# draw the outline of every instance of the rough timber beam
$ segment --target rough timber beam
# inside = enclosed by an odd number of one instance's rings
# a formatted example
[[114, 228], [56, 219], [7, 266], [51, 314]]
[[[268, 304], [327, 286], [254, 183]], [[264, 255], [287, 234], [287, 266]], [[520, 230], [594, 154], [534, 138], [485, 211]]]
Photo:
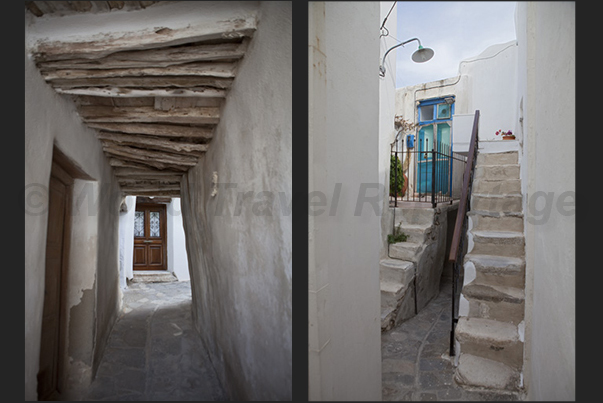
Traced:
[[198, 157], [194, 156], [177, 155], [161, 152], [152, 151], [138, 148], [105, 143], [103, 146], [103, 150], [107, 153], [122, 157], [122, 159], [127, 159], [135, 161], [141, 161], [149, 163], [152, 162], [157, 162], [175, 165], [179, 165], [192, 167], [196, 165], [198, 161]]
[[169, 75], [172, 76], [205, 76], [225, 78], [234, 78], [236, 69], [236, 63], [232, 62], [228, 63], [212, 62], [198, 62], [172, 66], [168, 69], [159, 67], [137, 68], [100, 69], [73, 69], [51, 70], [42, 71], [42, 74], [47, 81], [59, 79], [79, 79], [96, 78], [119, 77], [139, 77]]
[[73, 59], [97, 59], [105, 57], [116, 52], [153, 49], [161, 47], [173, 46], [217, 39], [231, 39], [251, 37], [255, 31], [257, 24], [255, 15], [251, 16], [247, 15], [227, 20], [209, 20], [202, 24], [190, 25], [184, 28], [155, 27], [133, 32], [105, 32], [87, 40], [75, 41], [71, 42], [66, 40], [45, 41], [39, 40], [33, 47], [32, 52], [36, 61], [51, 61]]
[[184, 126], [164, 124], [140, 123], [129, 124], [125, 123], [91, 122], [87, 124], [89, 127], [103, 130], [113, 132], [133, 134], [144, 134], [162, 137], [182, 137], [209, 140], [213, 137], [213, 128]]
[[200, 144], [180, 142], [152, 138], [144, 135], [136, 135], [120, 134], [104, 132], [100, 132], [97, 137], [102, 140], [110, 142], [147, 148], [157, 150], [162, 150], [174, 153], [181, 153], [185, 154], [190, 153], [196, 153], [197, 156], [207, 151], [208, 145], [204, 144]]
[[43, 62], [36, 60], [41, 71], [50, 71], [62, 69], [92, 69], [96, 70], [138, 68], [163, 68], [195, 62], [202, 62], [239, 59], [244, 56], [249, 41], [245, 40], [240, 43], [200, 44], [183, 47], [176, 47], [139, 51], [128, 51], [118, 52], [103, 58], [93, 60], [82, 58]]
[[220, 116], [220, 109], [216, 107], [183, 108], [170, 111], [157, 110], [152, 107], [118, 107], [96, 106], [81, 106], [78, 111], [85, 122], [142, 122], [203, 124], [218, 124]]
[[55, 88], [56, 92], [60, 94], [96, 96], [105, 97], [121, 97], [125, 98], [148, 97], [192, 97], [215, 98], [226, 98], [226, 90], [205, 87], [181, 89], [139, 89], [129, 88], [107, 87], [89, 87], [87, 88]]
[[146, 170], [156, 170], [163, 171], [167, 172], [178, 171], [183, 174], [191, 168], [189, 166], [185, 166], [166, 163], [162, 163], [154, 161], [132, 161], [122, 158], [118, 156], [110, 156], [109, 161], [110, 165], [113, 167], [137, 169]]

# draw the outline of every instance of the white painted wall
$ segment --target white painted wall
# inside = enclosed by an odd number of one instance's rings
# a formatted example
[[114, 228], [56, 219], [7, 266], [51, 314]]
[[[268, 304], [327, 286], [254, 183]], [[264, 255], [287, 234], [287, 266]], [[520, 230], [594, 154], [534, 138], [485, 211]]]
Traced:
[[[292, 400], [292, 234], [291, 210], [292, 196], [292, 2], [260, 2], [258, 12], [258, 28], [241, 63], [225, 104], [209, 150], [184, 177], [181, 200], [193, 294], [193, 318], [221, 381], [233, 400]], [[217, 171], [219, 186], [217, 194], [212, 196], [212, 173]]]
[[[464, 60], [459, 64], [459, 76], [432, 82], [397, 89], [396, 100], [396, 112], [415, 123], [418, 118], [416, 110], [417, 101], [451, 95], [455, 95], [455, 115], [472, 115], [468, 119], [472, 122], [472, 117], [476, 110], [480, 110], [480, 122], [479, 135], [480, 143], [503, 141], [495, 134], [498, 129], [515, 131], [515, 123], [517, 119], [517, 110], [515, 106], [517, 95], [517, 41], [511, 41], [503, 44], [492, 45], [475, 57]], [[459, 133], [460, 143], [456, 143], [457, 133], [453, 125], [453, 149], [457, 152], [468, 152], [467, 133]]]
[[517, 121], [518, 131], [523, 134], [521, 158], [522, 162], [522, 187], [524, 198], [526, 249], [526, 341], [524, 359], [524, 377], [529, 400], [575, 400], [575, 171], [575, 2], [519, 2], [516, 13], [516, 27], [519, 47], [517, 111], [521, 105], [523, 121]]
[[125, 203], [127, 207], [127, 212], [120, 212], [119, 223], [119, 239], [120, 245], [119, 254], [120, 252], [119, 259], [120, 285], [121, 289], [127, 288], [127, 283], [126, 279], [133, 279], [133, 256], [134, 234], [134, 224], [136, 200], [136, 196], [125, 196]]
[[[78, 376], [81, 380], [90, 379], [91, 369], [102, 352], [109, 331], [117, 315], [119, 295], [118, 278], [118, 211], [120, 199], [118, 186], [94, 132], [83, 125], [71, 100], [59, 96], [42, 78], [30, 57], [26, 47], [25, 56], [25, 275], [25, 400], [37, 400], [37, 381], [36, 376], [38, 372], [44, 288], [44, 279], [47, 221], [47, 199], [44, 195], [48, 188], [54, 143], [70, 159], [95, 181], [76, 180], [74, 187], [74, 215], [72, 219], [72, 247], [68, 258], [71, 271], [68, 276], [69, 288], [67, 293], [68, 339], [72, 342], [67, 350], [66, 381], [68, 385]], [[34, 20], [26, 14], [26, 36]]]
[[[382, 205], [381, 228], [381, 239], [380, 258], [386, 258], [388, 248], [387, 235], [393, 233], [393, 214], [389, 207], [389, 189], [390, 167], [391, 144], [396, 135], [394, 120], [396, 113], [396, 52], [403, 48], [399, 47], [390, 52], [387, 56], [384, 66], [386, 70], [385, 77], [379, 77], [379, 181], [383, 186], [384, 191]], [[389, 48], [400, 43], [391, 36], [397, 31], [397, 3], [387, 19], [385, 27], [391, 35], [380, 37], [380, 57], [382, 58]], [[380, 20], [384, 21], [392, 7], [392, 2], [380, 2]], [[379, 271], [379, 266], [375, 265], [375, 270]]]
[[[310, 193], [309, 248], [309, 400], [381, 400], [380, 298], [378, 262], [381, 244], [380, 220], [382, 187], [377, 186], [383, 179], [380, 174], [379, 58], [379, 28], [382, 22], [379, 3], [363, 2], [311, 2], [309, 6], [309, 185]], [[374, 198], [376, 212], [369, 203], [362, 204], [363, 195]], [[361, 210], [356, 211], [359, 194]]]
[[167, 228], [168, 246], [167, 244], [168, 271], [173, 272], [179, 281], [186, 281], [190, 280], [185, 238], [185, 234], [183, 224], [180, 198], [172, 198], [172, 200], [167, 206]]

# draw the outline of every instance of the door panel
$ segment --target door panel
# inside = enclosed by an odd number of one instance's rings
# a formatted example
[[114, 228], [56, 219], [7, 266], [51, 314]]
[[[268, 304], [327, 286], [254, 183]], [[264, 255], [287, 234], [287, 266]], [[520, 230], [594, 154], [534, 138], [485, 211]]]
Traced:
[[167, 270], [165, 249], [167, 244], [166, 237], [166, 209], [165, 205], [161, 204], [137, 203], [136, 207], [135, 218], [134, 243], [134, 270]]
[[42, 332], [40, 356], [40, 363], [38, 377], [38, 400], [47, 400], [58, 390], [58, 384], [60, 352], [60, 325], [61, 303], [61, 279], [63, 262], [65, 213], [67, 192], [67, 186], [51, 175], [49, 187], [49, 195], [48, 222], [46, 252], [44, 300], [42, 323]]

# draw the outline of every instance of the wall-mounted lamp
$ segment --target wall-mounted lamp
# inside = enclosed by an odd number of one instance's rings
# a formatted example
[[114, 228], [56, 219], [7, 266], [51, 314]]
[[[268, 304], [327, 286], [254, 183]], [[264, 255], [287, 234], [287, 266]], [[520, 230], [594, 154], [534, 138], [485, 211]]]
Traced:
[[433, 49], [422, 47], [419, 38], [413, 38], [406, 41], [396, 45], [391, 48], [384, 54], [382, 63], [379, 68], [380, 70], [380, 76], [385, 77], [385, 59], [388, 53], [392, 50], [400, 46], [402, 46], [412, 41], [418, 41], [419, 45], [418, 49], [414, 52], [412, 56], [412, 60], [417, 63], [421, 63], [425, 62], [429, 60], [433, 57], [434, 53]]

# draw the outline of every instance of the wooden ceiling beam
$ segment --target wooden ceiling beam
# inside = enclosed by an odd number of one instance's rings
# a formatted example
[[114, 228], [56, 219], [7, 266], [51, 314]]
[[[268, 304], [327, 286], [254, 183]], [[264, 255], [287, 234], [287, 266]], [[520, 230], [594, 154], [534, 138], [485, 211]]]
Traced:
[[196, 165], [198, 161], [198, 157], [194, 156], [178, 155], [162, 152], [153, 151], [127, 146], [103, 143], [103, 149], [106, 153], [117, 156], [127, 160], [149, 163], [152, 162], [157, 162], [174, 165], [178, 165], [191, 167]]
[[150, 50], [118, 52], [105, 57], [93, 60], [83, 58], [67, 59], [46, 62], [37, 59], [39, 70], [76, 69], [112, 69], [135, 68], [164, 68], [185, 63], [227, 60], [235, 60], [243, 57], [247, 48], [247, 40], [240, 43], [200, 44], [183, 47], [170, 47]]
[[195, 25], [190, 25], [185, 28], [175, 29], [164, 27], [156, 27], [129, 33], [106, 33], [103, 39], [73, 42], [65, 41], [39, 41], [32, 51], [35, 60], [42, 62], [75, 59], [101, 59], [117, 52], [150, 50], [151, 52], [155, 49], [218, 39], [228, 40], [242, 38], [251, 37], [255, 31], [257, 22], [255, 16], [244, 16], [227, 20], [221, 20]]
[[199, 155], [207, 151], [209, 145], [174, 141], [153, 138], [146, 135], [120, 134], [105, 132], [100, 132], [97, 137], [101, 140], [108, 142], [143, 147], [153, 150], [161, 150], [179, 154], [190, 155], [194, 152], [194, 155]]
[[229, 78], [234, 78], [237, 64], [233, 62], [228, 63], [220, 62], [198, 62], [181, 65], [176, 65], [169, 68], [155, 67], [142, 68], [92, 69], [76, 69], [44, 70], [40, 71], [47, 81], [59, 79], [82, 79], [97, 78], [120, 77], [136, 77], [159, 76], [169, 75], [170, 76], [191, 76]]
[[132, 134], [144, 134], [163, 137], [180, 137], [210, 140], [213, 136], [213, 128], [184, 126], [164, 124], [138, 123], [126, 124], [128, 123], [92, 122], [88, 124], [89, 127], [103, 130], [113, 132]]
[[151, 190], [147, 191], [139, 189], [127, 189], [122, 188], [123, 195], [138, 196], [164, 196], [177, 197], [181, 197], [180, 190], [168, 190], [170, 191], [163, 190]]
[[153, 122], [162, 123], [208, 124], [218, 124], [220, 116], [220, 109], [216, 107], [207, 107], [185, 108], [168, 111], [157, 110], [152, 107], [118, 107], [96, 106], [81, 106], [78, 111], [85, 122], [112, 122], [116, 123], [123, 122], [149, 123]]
[[233, 80], [232, 78], [204, 77], [194, 76], [151, 76], [147, 77], [116, 77], [94, 78], [58, 79], [49, 82], [55, 88], [60, 88], [64, 89], [82, 87], [115, 87], [145, 89], [168, 88], [172, 87], [181, 88], [210, 87], [220, 89], [227, 89], [231, 87]]
[[121, 97], [126, 98], [149, 97], [191, 97], [214, 98], [225, 98], [227, 94], [226, 90], [206, 87], [189, 88], [185, 89], [180, 88], [176, 89], [139, 89], [119, 87], [90, 87], [88, 88], [55, 88], [56, 92], [60, 94], [93, 96], [100, 97]]
[[175, 165], [156, 162], [147, 162], [135, 161], [128, 160], [118, 156], [109, 156], [109, 162], [112, 167], [127, 168], [133, 169], [150, 170], [178, 171], [183, 174], [191, 168], [188, 166]]
[[166, 176], [171, 177], [177, 176], [181, 178], [183, 174], [182, 172], [174, 171], [162, 171], [150, 169], [142, 169], [130, 168], [114, 167], [114, 174], [119, 177], [123, 177], [150, 178], [158, 178]]

